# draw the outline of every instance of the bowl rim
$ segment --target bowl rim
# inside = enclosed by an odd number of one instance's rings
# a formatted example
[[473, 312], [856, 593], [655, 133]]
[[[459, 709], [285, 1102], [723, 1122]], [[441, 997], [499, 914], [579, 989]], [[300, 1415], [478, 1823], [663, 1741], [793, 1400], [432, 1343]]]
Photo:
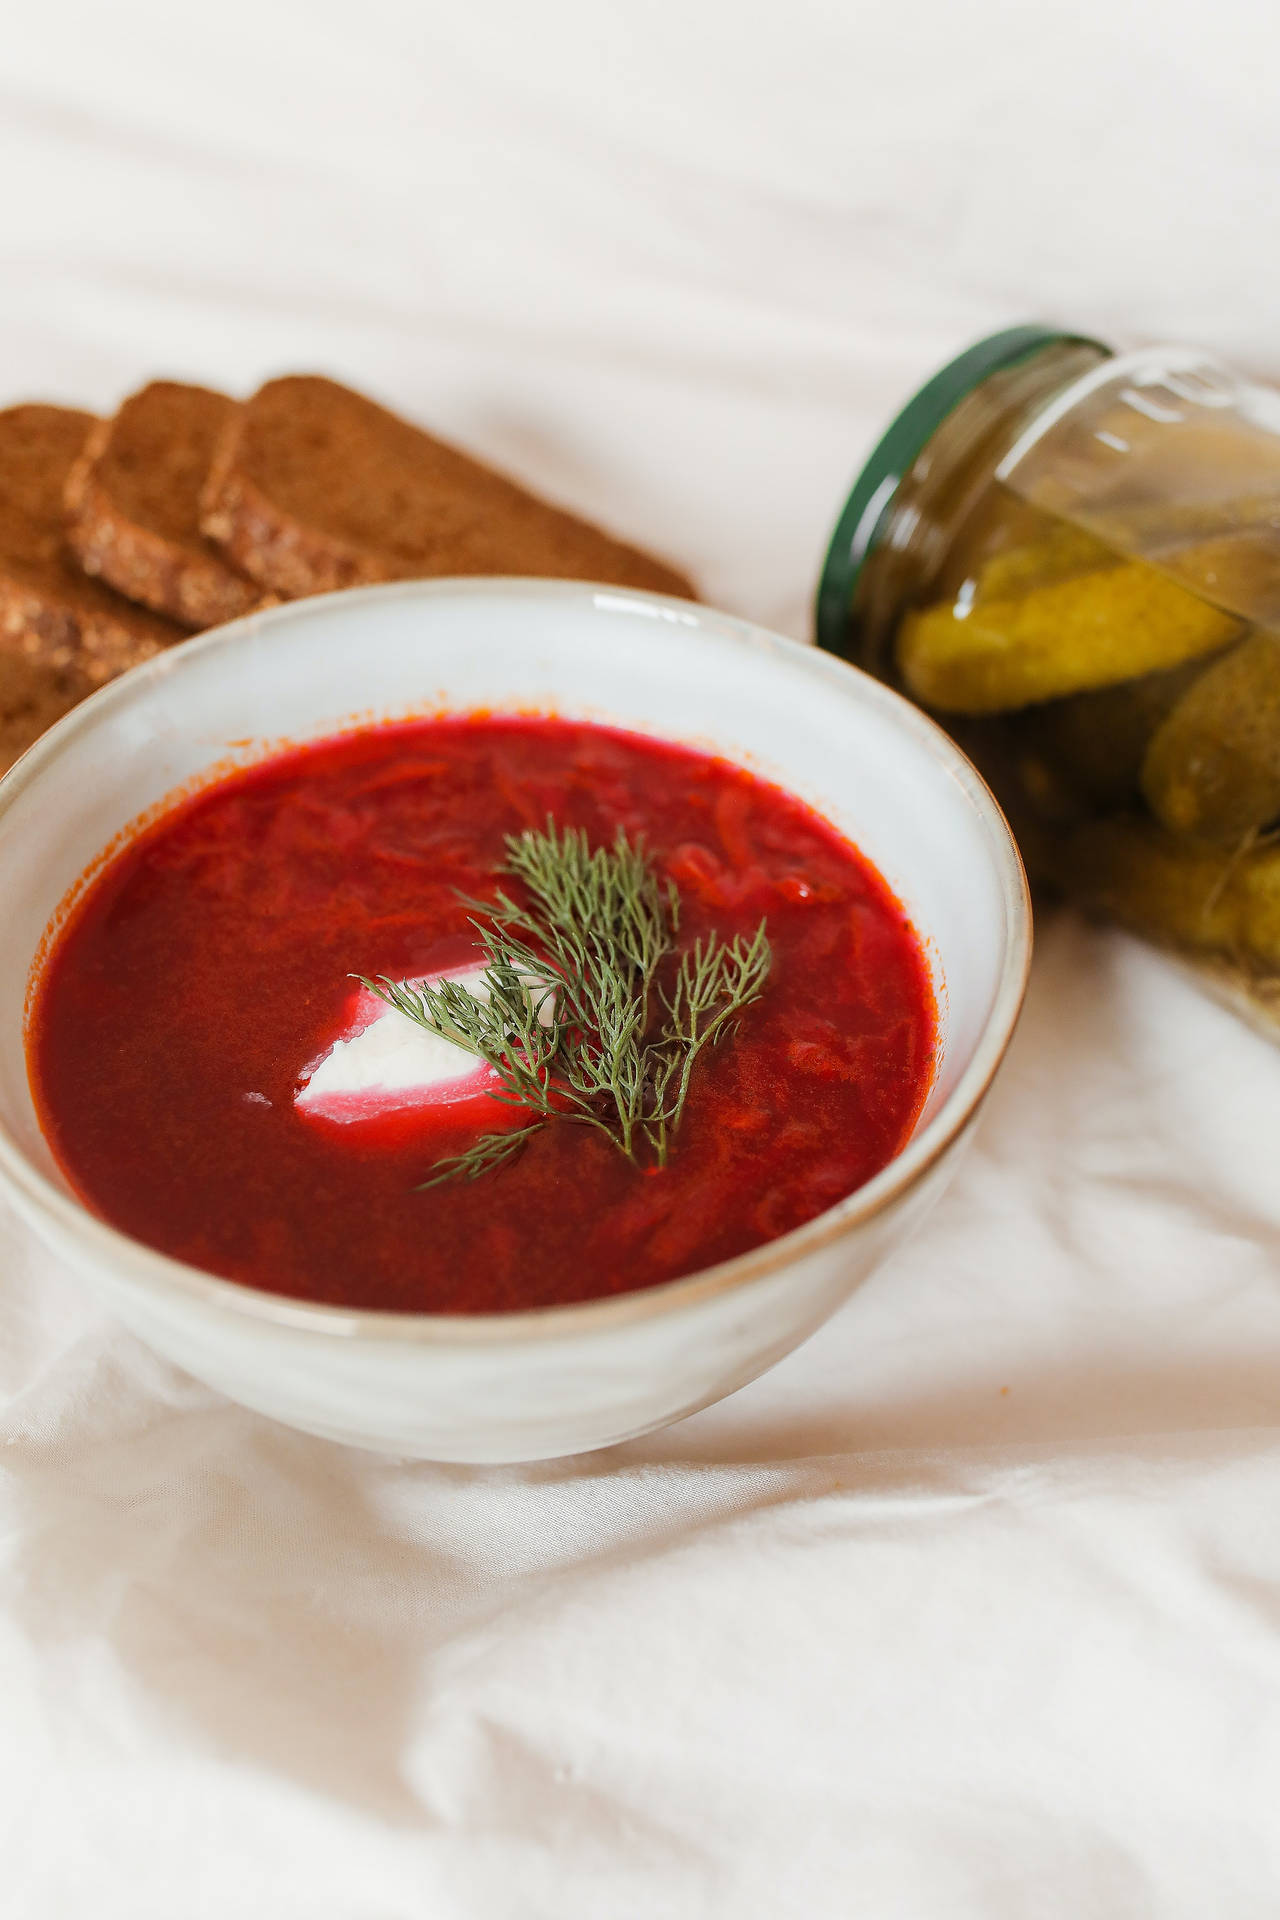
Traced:
[[105, 684], [46, 731], [0, 780], [0, 833], [12, 803], [88, 731], [155, 681], [180, 673], [197, 657], [341, 602], [355, 609], [374, 600], [484, 596], [626, 603], [630, 611], [729, 637], [871, 706], [944, 769], [985, 828], [1006, 921], [996, 993], [971, 1058], [937, 1113], [874, 1177], [808, 1223], [731, 1259], [652, 1286], [593, 1300], [474, 1315], [344, 1307], [278, 1295], [174, 1259], [113, 1226], [38, 1170], [0, 1122], [0, 1184], [99, 1254], [108, 1271], [127, 1258], [131, 1277], [252, 1321], [343, 1339], [364, 1336], [414, 1343], [487, 1346], [506, 1341], [587, 1332], [649, 1319], [776, 1275], [876, 1218], [918, 1184], [972, 1123], [1006, 1052], [1022, 1008], [1031, 961], [1032, 913], [1026, 874], [1008, 822], [985, 780], [939, 725], [895, 690], [834, 655], [713, 607], [651, 592], [596, 583], [517, 576], [448, 576], [430, 580], [395, 582], [316, 595], [258, 611], [178, 643]]

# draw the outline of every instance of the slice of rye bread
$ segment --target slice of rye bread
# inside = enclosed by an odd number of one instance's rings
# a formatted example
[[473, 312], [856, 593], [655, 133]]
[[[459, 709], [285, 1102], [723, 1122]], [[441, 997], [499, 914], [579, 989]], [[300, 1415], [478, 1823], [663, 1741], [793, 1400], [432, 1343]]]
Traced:
[[114, 418], [96, 423], [71, 471], [66, 485], [67, 538], [85, 571], [137, 602], [192, 629], [218, 625], [248, 612], [263, 603], [263, 593], [199, 529], [199, 500], [217, 444], [238, 404], [215, 390], [158, 380], [126, 399]]
[[243, 571], [270, 590], [289, 598], [387, 580], [484, 573], [580, 578], [692, 597], [695, 589], [684, 575], [562, 510], [351, 390], [320, 376], [291, 376], [267, 382], [232, 418], [211, 467], [201, 524]]
[[53, 666], [13, 650], [0, 648], [0, 774], [6, 771], [45, 729], [94, 689], [92, 680], [78, 668]]
[[68, 473], [94, 423], [93, 415], [57, 406], [26, 404], [0, 411], [0, 643], [54, 668], [77, 667], [96, 685], [184, 636], [184, 629], [134, 605], [84, 574], [65, 543], [63, 495]]

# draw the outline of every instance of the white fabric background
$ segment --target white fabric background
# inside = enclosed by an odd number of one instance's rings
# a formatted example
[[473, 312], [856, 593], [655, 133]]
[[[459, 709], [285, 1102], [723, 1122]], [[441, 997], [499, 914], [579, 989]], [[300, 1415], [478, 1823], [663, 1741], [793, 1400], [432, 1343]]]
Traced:
[[[1027, 1014], [968, 1165], [928, 1227], [803, 1351], [733, 1400], [653, 1438], [585, 1459], [514, 1470], [435, 1469], [346, 1452], [240, 1412], [154, 1358], [102, 1316], [10, 1217], [0, 1212], [0, 1907], [13, 1920], [649, 1920], [808, 1920], [1272, 1920], [1280, 1910], [1280, 1058], [1139, 947], [1063, 917], [1043, 928]], [[690, 567], [709, 598], [798, 634], [841, 490], [900, 397], [971, 335], [1040, 314], [1118, 338], [1183, 337], [1278, 376], [1280, 91], [1275, 1], [789, 0], [450, 4], [435, 0], [229, 0], [202, 10], [151, 0], [0, 7], [0, 343], [4, 394], [107, 406], [149, 373], [189, 375], [245, 390], [268, 372], [311, 367], [354, 380]]]

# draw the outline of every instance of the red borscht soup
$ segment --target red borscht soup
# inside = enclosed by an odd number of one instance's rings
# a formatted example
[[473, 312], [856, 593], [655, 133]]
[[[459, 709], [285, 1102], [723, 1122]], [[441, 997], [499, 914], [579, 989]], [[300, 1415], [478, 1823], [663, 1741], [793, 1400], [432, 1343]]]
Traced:
[[[40, 1122], [73, 1189], [100, 1216], [141, 1241], [205, 1270], [278, 1294], [355, 1308], [480, 1315], [625, 1294], [722, 1261], [796, 1228], [842, 1199], [885, 1165], [909, 1137], [931, 1082], [937, 1022], [927, 967], [903, 909], [865, 858], [802, 802], [725, 760], [615, 729], [549, 718], [465, 716], [375, 726], [288, 752], [222, 779], [147, 826], [92, 879], [54, 940], [38, 981], [27, 1045]], [[682, 954], [706, 956], [709, 935], [745, 950], [765, 921], [770, 958], [763, 986], [694, 1062], [664, 1165], [643, 1143], [633, 1157], [559, 1101], [546, 1118], [503, 1104], [491, 1067], [387, 1004], [386, 985], [474, 987], [487, 958], [471, 918], [501, 888], [520, 905], [523, 883], [502, 870], [514, 837], [551, 822], [592, 848], [641, 847], [679, 928], [655, 978], [655, 1006], [672, 993]], [[468, 1162], [477, 1141], [527, 1126], [528, 1132], [480, 1169]], [[460, 1161], [476, 1177], [431, 1177]]]

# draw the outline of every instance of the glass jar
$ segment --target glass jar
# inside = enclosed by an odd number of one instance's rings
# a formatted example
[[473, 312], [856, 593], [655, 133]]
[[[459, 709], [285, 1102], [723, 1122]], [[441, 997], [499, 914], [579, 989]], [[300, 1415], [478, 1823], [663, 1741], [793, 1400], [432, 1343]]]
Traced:
[[1033, 879], [1183, 955], [1221, 996], [1280, 1038], [1280, 397], [1191, 348], [1155, 348], [1117, 355], [1095, 340], [1024, 326], [980, 342], [927, 383], [893, 423], [860, 475], [831, 540], [816, 603], [818, 643], [889, 681], [937, 718], [980, 766], [1008, 812]]

